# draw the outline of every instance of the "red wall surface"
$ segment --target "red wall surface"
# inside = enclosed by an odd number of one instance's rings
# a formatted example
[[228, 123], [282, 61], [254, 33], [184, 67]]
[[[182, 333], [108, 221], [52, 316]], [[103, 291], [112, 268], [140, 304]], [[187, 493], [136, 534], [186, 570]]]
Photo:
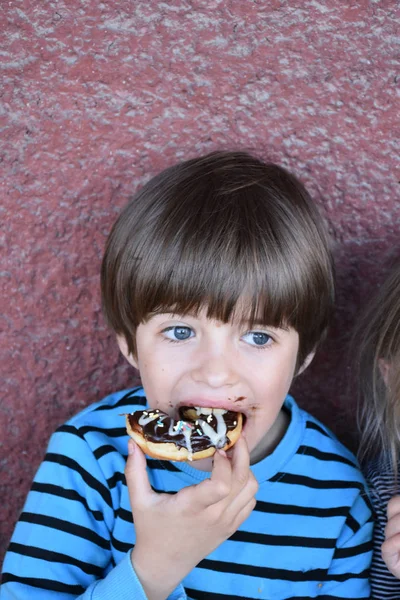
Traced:
[[3, 3], [1, 30], [1, 111], [2, 227], [4, 239], [1, 272], [2, 277], [0, 447], [1, 536], [0, 555], [4, 551], [34, 473], [43, 456], [50, 433], [75, 412], [108, 393], [136, 382], [136, 375], [122, 360], [101, 315], [99, 296], [99, 268], [105, 240], [112, 223], [130, 195], [155, 173], [179, 160], [217, 149], [246, 148], [290, 168], [306, 183], [329, 223], [337, 263], [338, 283], [337, 311], [331, 333], [314, 364], [295, 386], [298, 402], [329, 424], [350, 445], [354, 439], [354, 399], [348, 389], [349, 366], [344, 354], [349, 333], [358, 311], [387, 270], [387, 263], [400, 255], [399, 146], [399, 105], [395, 103], [400, 79], [398, 33], [400, 10], [397, 0], [320, 1], [203, 0], [133, 1], [63, 0], [40, 2], [17, 0]]

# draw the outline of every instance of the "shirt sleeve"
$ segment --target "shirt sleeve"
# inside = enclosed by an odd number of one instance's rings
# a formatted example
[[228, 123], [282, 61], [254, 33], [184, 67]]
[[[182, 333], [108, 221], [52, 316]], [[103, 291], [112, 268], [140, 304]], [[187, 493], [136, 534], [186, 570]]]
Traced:
[[[111, 538], [114, 520], [114, 510], [110, 489], [97, 461], [83, 436], [73, 426], [64, 426], [52, 436], [46, 456], [37, 473], [5, 557], [0, 594], [1, 600], [65, 600], [75, 598], [82, 600], [146, 600], [146, 595], [132, 567], [129, 551], [116, 566], [111, 552]], [[170, 600], [185, 597], [181, 590], [176, 590]]]
[[328, 572], [326, 581], [321, 583], [319, 595], [330, 599], [370, 599], [369, 573], [372, 555], [373, 518], [370, 501], [364, 488], [362, 488], [356, 498], [348, 514], [345, 524], [337, 541], [332, 563]]

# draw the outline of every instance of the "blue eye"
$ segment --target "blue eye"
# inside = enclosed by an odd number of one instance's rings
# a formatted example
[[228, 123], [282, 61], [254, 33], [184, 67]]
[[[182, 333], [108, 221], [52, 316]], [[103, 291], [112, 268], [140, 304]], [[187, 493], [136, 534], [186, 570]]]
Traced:
[[166, 337], [172, 341], [181, 341], [189, 339], [194, 334], [191, 328], [184, 326], [175, 326], [167, 328], [162, 332], [166, 335]]
[[241, 338], [248, 343], [255, 346], [262, 347], [269, 345], [272, 340], [271, 336], [264, 332], [258, 332], [250, 331]]

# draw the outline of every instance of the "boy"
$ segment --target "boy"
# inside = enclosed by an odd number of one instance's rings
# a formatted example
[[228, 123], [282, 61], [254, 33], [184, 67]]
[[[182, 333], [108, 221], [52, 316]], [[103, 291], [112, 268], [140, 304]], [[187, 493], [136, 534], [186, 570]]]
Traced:
[[[110, 234], [102, 266], [102, 293], [105, 313], [126, 359], [140, 371], [143, 388], [117, 393], [86, 409], [55, 432], [14, 534], [4, 566], [1, 600], [66, 598], [132, 600], [255, 598], [369, 598], [368, 574], [372, 525], [370, 506], [356, 460], [321, 423], [300, 409], [287, 394], [294, 376], [305, 370], [326, 330], [333, 299], [332, 261], [320, 216], [302, 184], [283, 169], [243, 153], [218, 152], [171, 167], [150, 181], [123, 211]], [[245, 422], [242, 436], [228, 456], [220, 450], [212, 458], [187, 464], [149, 459], [129, 440], [129, 456], [125, 466], [127, 441], [123, 414], [148, 406], [165, 411], [175, 418], [179, 406], [188, 404], [243, 412]]]

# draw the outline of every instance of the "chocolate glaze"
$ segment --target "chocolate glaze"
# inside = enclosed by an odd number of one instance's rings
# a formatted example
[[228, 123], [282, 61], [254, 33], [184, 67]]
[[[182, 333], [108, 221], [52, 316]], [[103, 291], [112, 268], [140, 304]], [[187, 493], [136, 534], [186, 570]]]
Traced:
[[[185, 435], [181, 432], [185, 427], [190, 429], [190, 442], [192, 453], [202, 451], [214, 446], [210, 438], [203, 432], [201, 421], [205, 421], [216, 433], [218, 424], [215, 414], [204, 414], [198, 415], [196, 421], [189, 420], [187, 412], [191, 407], [180, 407], [179, 412], [180, 420], [176, 421], [161, 411], [141, 410], [128, 415], [129, 422], [132, 429], [141, 431], [146, 440], [157, 443], [173, 443], [179, 447], [187, 448], [187, 443]], [[234, 430], [237, 425], [238, 413], [231, 411], [221, 411], [226, 427], [227, 432]], [[158, 416], [144, 425], [139, 424], [140, 418], [154, 415]], [[217, 446], [223, 448], [229, 441], [227, 436]], [[174, 428], [176, 435], [169, 435], [170, 428]]]

